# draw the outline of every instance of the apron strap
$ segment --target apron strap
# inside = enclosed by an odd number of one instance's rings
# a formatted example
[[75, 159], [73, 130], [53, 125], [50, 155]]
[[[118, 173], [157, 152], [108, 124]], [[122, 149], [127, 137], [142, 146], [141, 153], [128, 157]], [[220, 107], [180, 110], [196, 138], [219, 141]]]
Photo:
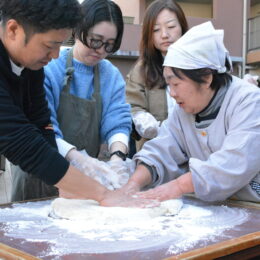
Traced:
[[68, 53], [66, 64], [66, 69], [63, 85], [63, 90], [65, 93], [69, 93], [70, 89], [70, 82], [71, 82], [74, 70], [72, 62], [73, 58], [73, 48], [71, 48]]
[[97, 102], [96, 105], [98, 119], [99, 125], [99, 130], [101, 126], [102, 112], [102, 99], [100, 93], [100, 78], [99, 67], [97, 63], [94, 68], [94, 90], [93, 97], [96, 101]]

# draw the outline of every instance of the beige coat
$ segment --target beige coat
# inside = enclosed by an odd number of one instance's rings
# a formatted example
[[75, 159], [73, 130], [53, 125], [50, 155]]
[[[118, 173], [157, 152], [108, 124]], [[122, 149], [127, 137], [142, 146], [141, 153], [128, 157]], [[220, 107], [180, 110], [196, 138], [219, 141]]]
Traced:
[[[166, 91], [164, 87], [164, 89], [156, 88], [156, 87], [150, 90], [146, 87], [144, 81], [144, 77], [141, 73], [141, 67], [139, 61], [130, 72], [127, 76], [126, 83], [126, 95], [127, 101], [131, 106], [131, 110], [132, 114], [137, 113], [135, 112], [143, 111], [151, 113], [157, 120], [161, 122], [168, 117], [168, 113]], [[137, 151], [139, 151], [144, 143], [147, 139], [142, 138], [136, 145]]]

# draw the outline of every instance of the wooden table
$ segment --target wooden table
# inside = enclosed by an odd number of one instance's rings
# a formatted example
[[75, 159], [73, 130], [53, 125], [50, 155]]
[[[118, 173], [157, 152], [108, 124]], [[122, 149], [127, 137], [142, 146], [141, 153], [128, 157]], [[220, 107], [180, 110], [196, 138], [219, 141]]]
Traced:
[[[213, 259], [250, 259], [258, 256], [260, 260], [260, 204], [230, 201], [224, 204], [230, 207], [246, 208], [250, 213], [250, 218], [247, 222], [242, 224], [238, 230], [229, 232], [229, 240], [224, 237], [219, 237], [214, 243], [210, 241], [203, 241], [204, 246], [196, 245], [188, 251], [182, 252], [178, 255], [173, 255], [167, 258], [166, 257], [165, 252], [167, 251], [168, 245], [163, 246], [159, 248], [150, 248], [143, 250], [130, 251], [115, 253], [89, 254], [72, 254], [55, 258], [42, 258], [45, 259], [57, 259], [76, 260], [80, 259], [101, 260], [131, 260], [135, 259], [139, 260], [146, 259], [152, 260], [161, 259], [166, 259], [170, 260], [179, 259], [206, 259], [204, 260]], [[11, 239], [5, 236], [0, 224], [0, 259], [14, 260], [30, 259], [40, 259], [35, 257], [40, 249], [47, 247], [46, 243], [25, 242], [23, 239]], [[212, 204], [202, 202], [190, 197], [186, 197], [184, 201], [192, 202], [194, 201], [200, 205], [210, 205]], [[1, 208], [9, 207], [13, 204], [6, 204], [4, 205], [0, 205]]]

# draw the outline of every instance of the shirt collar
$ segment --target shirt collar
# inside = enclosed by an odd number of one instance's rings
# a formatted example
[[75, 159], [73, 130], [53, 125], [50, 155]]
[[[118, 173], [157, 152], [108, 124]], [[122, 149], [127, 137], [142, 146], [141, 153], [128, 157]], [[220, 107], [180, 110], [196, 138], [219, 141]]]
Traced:
[[11, 65], [11, 66], [13, 73], [14, 73], [18, 76], [20, 76], [24, 68], [25, 67], [20, 67], [18, 66], [9, 58]]

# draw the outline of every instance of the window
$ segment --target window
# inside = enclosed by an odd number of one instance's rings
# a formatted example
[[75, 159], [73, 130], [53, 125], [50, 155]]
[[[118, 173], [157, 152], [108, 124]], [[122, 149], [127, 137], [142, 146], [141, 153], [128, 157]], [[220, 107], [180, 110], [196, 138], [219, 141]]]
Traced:
[[212, 18], [213, 16], [213, 0], [177, 0], [178, 3], [182, 8], [183, 9], [186, 16], [196, 17], [205, 18]]

